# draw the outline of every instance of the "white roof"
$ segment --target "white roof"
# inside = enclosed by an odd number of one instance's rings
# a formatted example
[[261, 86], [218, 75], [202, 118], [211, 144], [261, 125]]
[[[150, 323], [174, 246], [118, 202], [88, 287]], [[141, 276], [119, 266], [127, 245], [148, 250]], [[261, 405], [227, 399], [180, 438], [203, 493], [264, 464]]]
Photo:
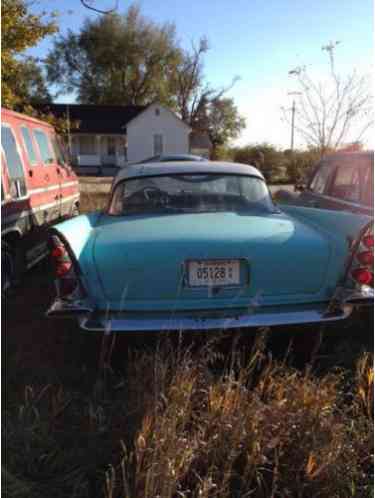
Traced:
[[237, 163], [213, 161], [177, 161], [175, 162], [157, 162], [129, 165], [120, 170], [113, 182], [113, 186], [124, 179], [129, 179], [138, 177], [170, 175], [179, 174], [233, 174], [254, 176], [264, 180], [262, 173], [258, 169], [253, 166]]

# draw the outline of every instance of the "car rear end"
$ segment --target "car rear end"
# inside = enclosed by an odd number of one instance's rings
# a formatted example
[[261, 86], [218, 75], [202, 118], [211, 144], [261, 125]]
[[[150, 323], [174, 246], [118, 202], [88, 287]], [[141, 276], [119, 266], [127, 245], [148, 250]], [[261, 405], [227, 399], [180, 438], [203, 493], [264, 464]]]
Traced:
[[[169, 203], [167, 212], [115, 214], [122, 205], [115, 192], [109, 212], [93, 217], [81, 217], [56, 227], [57, 242], [65, 248], [64, 259], [58, 260], [58, 280], [65, 277], [76, 282], [74, 291], [61, 294], [49, 311], [50, 316], [79, 314], [81, 326], [89, 330], [149, 330], [178, 329], [184, 330], [251, 327], [335, 321], [348, 317], [355, 306], [371, 301], [373, 267], [371, 263], [371, 228], [361, 235], [358, 247], [367, 247], [368, 254], [363, 250], [350, 259], [354, 242], [364, 225], [371, 221], [368, 217], [322, 210], [292, 207], [285, 213], [263, 206], [261, 211], [223, 211], [175, 212]], [[146, 186], [149, 195], [158, 191], [148, 178]], [[197, 175], [193, 176], [191, 182], [197, 182]], [[337, 304], [332, 312], [333, 301]]]

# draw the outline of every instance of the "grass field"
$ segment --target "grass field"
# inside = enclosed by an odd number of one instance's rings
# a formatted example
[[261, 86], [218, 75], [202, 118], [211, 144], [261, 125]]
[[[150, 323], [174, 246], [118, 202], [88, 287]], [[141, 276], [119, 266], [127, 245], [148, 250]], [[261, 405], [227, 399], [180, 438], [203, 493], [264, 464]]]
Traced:
[[[244, 331], [229, 335], [221, 334], [121, 334], [113, 339], [113, 352], [110, 363], [100, 372], [98, 366], [103, 337], [95, 333], [83, 333], [72, 320], [48, 320], [43, 316], [54, 295], [52, 278], [47, 265], [43, 264], [30, 272], [16, 295], [6, 303], [6, 321], [3, 312], [4, 362], [2, 415], [3, 419], [3, 485], [9, 498], [288, 498], [367, 498], [373, 496], [373, 324], [360, 317], [348, 324], [326, 329]], [[97, 208], [105, 201], [106, 193], [88, 189], [84, 197], [86, 210]]]

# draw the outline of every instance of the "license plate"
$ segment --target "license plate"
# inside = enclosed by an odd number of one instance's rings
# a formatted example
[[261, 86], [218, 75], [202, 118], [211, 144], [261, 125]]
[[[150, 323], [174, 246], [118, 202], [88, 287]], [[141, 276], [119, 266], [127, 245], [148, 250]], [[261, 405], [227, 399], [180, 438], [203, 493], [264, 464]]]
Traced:
[[240, 260], [194, 260], [188, 262], [188, 282], [190, 287], [223, 286], [240, 285]]

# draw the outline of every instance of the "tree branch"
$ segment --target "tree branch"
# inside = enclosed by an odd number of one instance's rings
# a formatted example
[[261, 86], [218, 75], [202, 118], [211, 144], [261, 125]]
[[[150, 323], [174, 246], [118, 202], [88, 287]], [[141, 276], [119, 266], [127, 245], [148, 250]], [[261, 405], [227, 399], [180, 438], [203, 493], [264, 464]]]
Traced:
[[97, 13], [104, 14], [110, 14], [114, 12], [118, 9], [118, 0], [115, 0], [115, 6], [112, 8], [108, 10], [104, 10], [98, 9], [94, 7], [91, 5], [90, 4], [89, 0], [80, 0], [81, 3], [84, 7]]

